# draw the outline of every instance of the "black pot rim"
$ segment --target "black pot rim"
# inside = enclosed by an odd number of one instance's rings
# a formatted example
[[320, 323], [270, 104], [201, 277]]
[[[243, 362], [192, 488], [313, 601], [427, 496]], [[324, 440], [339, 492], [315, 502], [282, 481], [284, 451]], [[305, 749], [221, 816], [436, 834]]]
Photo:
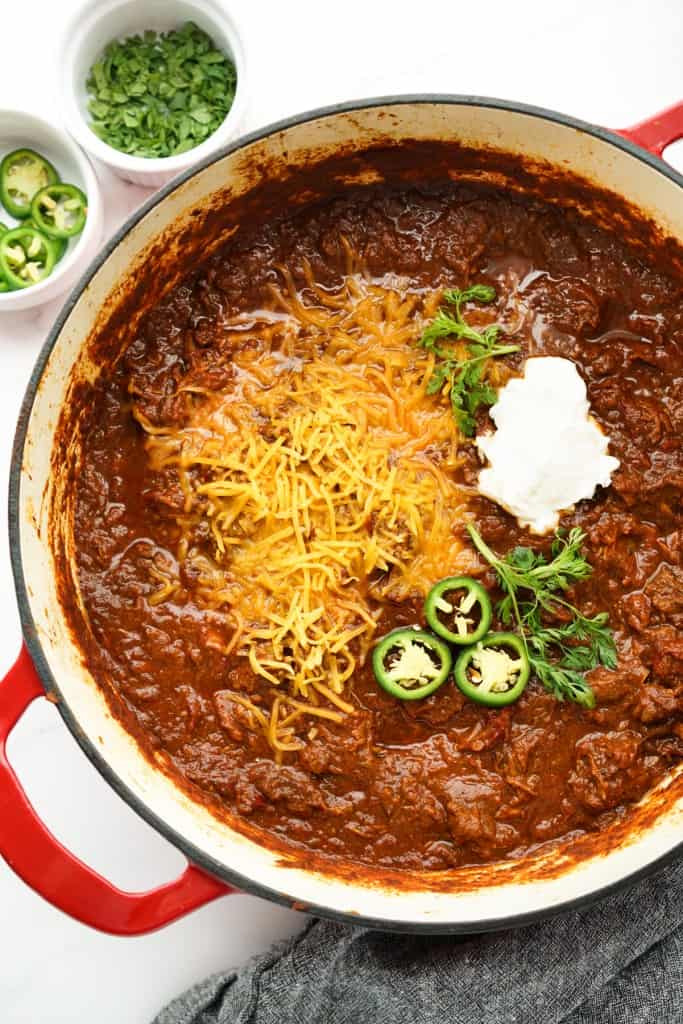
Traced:
[[[173, 191], [201, 171], [234, 152], [271, 135], [311, 121], [374, 107], [406, 105], [446, 105], [487, 108], [522, 114], [569, 127], [610, 144], [651, 167], [683, 189], [683, 175], [663, 161], [614, 132], [546, 108], [500, 99], [470, 95], [425, 93], [371, 97], [317, 108], [280, 120], [234, 140], [178, 176], [146, 200], [111, 237], [77, 283], [64, 304], [38, 356], [23, 399], [13, 444], [9, 483], [9, 536], [11, 563], [24, 639], [46, 692], [54, 695], [64, 722], [91, 763], [112, 788], [143, 819], [194, 863], [210, 874], [241, 891], [301, 910], [301, 902], [291, 895], [256, 882], [216, 860], [179, 834], [129, 789], [80, 726], [64, 698], [42, 648], [31, 611], [20, 540], [20, 494], [23, 454], [33, 403], [48, 360], [65, 323], [92, 278], [134, 226]], [[473, 922], [396, 921], [337, 910], [323, 905], [305, 904], [306, 913], [377, 930], [417, 934], [472, 934], [522, 926], [591, 904], [650, 875], [677, 859], [683, 852], [683, 841], [655, 860], [608, 885], [543, 909]]]

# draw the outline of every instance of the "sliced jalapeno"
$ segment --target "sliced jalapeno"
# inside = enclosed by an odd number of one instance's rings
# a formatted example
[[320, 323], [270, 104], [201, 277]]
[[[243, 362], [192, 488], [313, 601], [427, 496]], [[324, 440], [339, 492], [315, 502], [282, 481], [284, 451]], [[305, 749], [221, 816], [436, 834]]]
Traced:
[[[0, 294], [1, 294], [10, 290], [9, 285], [2, 275], [0, 273]], [[0, 238], [7, 233], [9, 229], [4, 223], [0, 222]]]
[[68, 239], [80, 233], [85, 225], [87, 213], [87, 197], [77, 186], [65, 183], [56, 183], [41, 189], [34, 197], [31, 204], [31, 216], [38, 228], [50, 238]]
[[437, 583], [430, 591], [426, 599], [424, 608], [427, 621], [433, 631], [453, 644], [462, 645], [470, 645], [482, 639], [490, 628], [492, 617], [492, 607], [490, 599], [484, 587], [477, 581], [469, 577], [448, 577]]
[[36, 229], [32, 227], [21, 226], [11, 230], [0, 238], [0, 271], [11, 289], [22, 289], [43, 281], [51, 272], [56, 262], [55, 250], [52, 242]]
[[[68, 247], [68, 239], [54, 238], [50, 238], [55, 252], [56, 263], [60, 261], [64, 255]], [[37, 230], [40, 230], [31, 216], [22, 222], [22, 227], [31, 227]]]
[[438, 637], [417, 628], [399, 628], [386, 635], [374, 648], [372, 659], [374, 673], [377, 681], [382, 688], [393, 696], [403, 700], [416, 700], [432, 694], [446, 681], [452, 665], [452, 656], [446, 643]]
[[23, 219], [29, 215], [33, 198], [42, 189], [59, 181], [59, 176], [51, 163], [39, 154], [29, 149], [18, 149], [8, 154], [0, 165], [0, 198], [7, 212], [18, 219]]
[[514, 633], [491, 633], [477, 643], [463, 650], [456, 662], [454, 674], [455, 682], [464, 695], [481, 704], [497, 708], [512, 703], [520, 697], [529, 679], [530, 669], [528, 656], [521, 638]]

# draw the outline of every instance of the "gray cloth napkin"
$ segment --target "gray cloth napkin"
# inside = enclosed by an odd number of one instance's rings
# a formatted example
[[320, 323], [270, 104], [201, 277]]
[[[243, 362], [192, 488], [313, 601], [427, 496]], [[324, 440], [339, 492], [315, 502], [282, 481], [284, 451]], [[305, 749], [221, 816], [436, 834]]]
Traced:
[[299, 936], [277, 945], [242, 968], [210, 978], [180, 997], [157, 1017], [154, 1024], [366, 1024], [597, 1024], [681, 1024], [683, 1020], [683, 864], [678, 864], [588, 908], [516, 930], [468, 937], [423, 937], [394, 935], [313, 919]]

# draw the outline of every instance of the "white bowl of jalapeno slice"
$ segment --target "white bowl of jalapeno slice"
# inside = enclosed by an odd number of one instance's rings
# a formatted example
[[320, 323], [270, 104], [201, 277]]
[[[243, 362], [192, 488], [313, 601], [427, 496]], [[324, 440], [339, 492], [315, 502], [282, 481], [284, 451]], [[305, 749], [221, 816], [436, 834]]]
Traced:
[[55, 298], [73, 285], [96, 253], [102, 237], [103, 215], [98, 183], [88, 157], [66, 136], [38, 117], [22, 111], [0, 110], [0, 312], [24, 310], [42, 305]]

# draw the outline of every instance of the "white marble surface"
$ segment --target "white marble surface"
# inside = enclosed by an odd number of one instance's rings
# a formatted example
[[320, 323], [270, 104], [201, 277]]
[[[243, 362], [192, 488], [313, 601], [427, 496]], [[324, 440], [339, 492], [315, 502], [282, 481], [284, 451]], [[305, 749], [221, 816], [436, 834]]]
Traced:
[[[423, 0], [418, 4], [384, 0], [346, 0], [341, 4], [292, 0], [286, 4], [255, 0], [228, 0], [244, 34], [250, 68], [251, 92], [245, 130], [317, 105], [365, 96], [413, 91], [461, 92], [497, 96], [539, 104], [610, 126], [627, 126], [683, 97], [683, 9], [679, 0], [579, 0], [551, 3], [546, 0], [485, 0], [469, 5], [452, 0]], [[68, 919], [35, 896], [0, 861], [0, 1021], [4, 1024], [145, 1024], [167, 999], [210, 972], [242, 962], [252, 953], [303, 926], [302, 916], [248, 896], [227, 897], [154, 935], [126, 940], [98, 934]], [[11, 740], [11, 757], [30, 795], [55, 833], [83, 858], [124, 888], [142, 888], [172, 877], [183, 864], [179, 854], [122, 804], [83, 757], [51, 706], [39, 700], [21, 722]], [[30, 4], [3, 5], [3, 37], [0, 64], [0, 107], [23, 107], [59, 120], [52, 87], [55, 31], [80, 0], [35, 0]], [[36, 312], [0, 317], [0, 534], [6, 535], [6, 480], [15, 420], [33, 362], [60, 304]], [[4, 625], [0, 672], [9, 667], [19, 647], [20, 632], [5, 541], [0, 547], [0, 621]], [[109, 233], [146, 196], [145, 190], [121, 184], [102, 170]], [[667, 155], [683, 169], [683, 143]]]

